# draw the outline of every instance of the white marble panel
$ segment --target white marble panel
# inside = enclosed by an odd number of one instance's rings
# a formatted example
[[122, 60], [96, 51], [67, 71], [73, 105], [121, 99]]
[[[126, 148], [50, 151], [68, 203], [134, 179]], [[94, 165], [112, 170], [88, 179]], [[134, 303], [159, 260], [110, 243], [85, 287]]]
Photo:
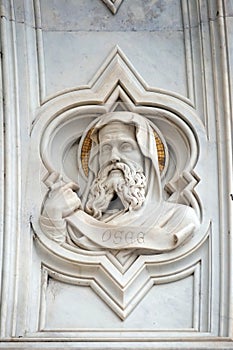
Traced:
[[42, 29], [48, 31], [104, 31], [115, 32], [119, 31], [123, 32], [128, 31], [169, 31], [182, 30], [181, 2], [177, 0], [170, 1], [152, 0], [125, 0], [118, 11], [117, 16], [113, 16], [106, 6], [101, 1], [91, 0], [60, 0], [59, 1], [53, 0], [40, 0], [42, 19]]
[[139, 73], [149, 86], [165, 89], [187, 96], [185, 56], [183, 41], [183, 33], [179, 31], [171, 32], [145, 32], [127, 32], [123, 34], [119, 32], [112, 33], [108, 32], [81, 32], [77, 33], [71, 32], [43, 32], [44, 46], [45, 72], [46, 95], [52, 95], [63, 89], [73, 88], [80, 85], [86, 85], [91, 79], [104, 60], [116, 45], [120, 47]]
[[[139, 331], [149, 329], [153, 331], [158, 330], [192, 330], [193, 326], [193, 311], [194, 303], [193, 296], [194, 282], [192, 275], [181, 280], [165, 284], [155, 285], [124, 322], [113, 312], [109, 308], [89, 287], [69, 285], [49, 278], [46, 294], [46, 315], [45, 330], [61, 330], [59, 331], [80, 329], [84, 330], [99, 329], [113, 329], [130, 330], [135, 329]], [[171, 317], [171, 315], [176, 315], [176, 317]]]
[[[101, 0], [1, 0], [1, 36], [0, 97], [1, 109], [0, 142], [1, 154], [0, 183], [1, 187], [0, 224], [0, 349], [15, 349], [113, 349], [232, 349], [233, 329], [232, 246], [232, 142], [233, 6], [231, 0], [204, 1], [200, 0], [124, 0], [115, 17]], [[185, 245], [177, 252], [158, 255], [131, 257], [123, 267], [116, 259], [91, 252], [85, 256], [71, 247], [69, 252], [38, 236], [33, 224], [38, 221], [38, 215], [45, 189], [37, 162], [40, 157], [37, 142], [41, 135], [37, 132], [48, 126], [53, 117], [56, 123], [62, 114], [68, 114], [74, 107], [81, 111], [88, 102], [100, 115], [103, 109], [113, 108], [120, 100], [138, 113], [150, 113], [155, 107], [163, 111], [158, 120], [166, 137], [177, 139], [176, 128], [180, 128], [180, 135], [185, 135], [185, 130], [190, 128], [195, 138], [184, 138], [188, 146], [180, 147], [179, 157], [174, 157], [174, 167], [185, 159], [183, 149], [195, 147], [197, 163], [170, 185], [169, 191], [176, 191], [175, 185], [181, 184], [185, 191], [200, 208], [201, 228], [199, 236], [194, 236], [186, 249]], [[167, 131], [173, 113], [175, 117], [172, 130]], [[96, 72], [96, 79], [87, 85]], [[120, 102], [118, 110], [125, 107]]]

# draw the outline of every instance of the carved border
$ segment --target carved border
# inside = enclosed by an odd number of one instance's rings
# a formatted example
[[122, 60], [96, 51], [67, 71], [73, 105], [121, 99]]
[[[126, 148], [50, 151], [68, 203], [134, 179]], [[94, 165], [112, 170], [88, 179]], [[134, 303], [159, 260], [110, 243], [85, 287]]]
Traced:
[[20, 130], [19, 101], [18, 92], [19, 87], [18, 76], [17, 51], [16, 42], [16, 34], [14, 10], [14, 5], [12, 0], [8, 1], [3, 0], [1, 10], [1, 41], [2, 49], [4, 53], [1, 57], [2, 81], [4, 103], [3, 104], [3, 126], [4, 136], [3, 140], [4, 158], [4, 189], [2, 193], [4, 196], [3, 207], [4, 219], [1, 225], [2, 229], [2, 248], [3, 254], [2, 258], [1, 309], [0, 330], [1, 338], [11, 335], [15, 335], [16, 329], [16, 322], [18, 282], [18, 277], [17, 270], [19, 262], [19, 242], [20, 236], [15, 233], [20, 231], [21, 205], [21, 178], [20, 165], [21, 167]]
[[[233, 289], [232, 285], [233, 267], [233, 242], [232, 238], [233, 228], [233, 203], [229, 194], [233, 192], [232, 183], [232, 173], [228, 170], [233, 168], [232, 159], [233, 140], [232, 139], [233, 132], [232, 127], [232, 103], [231, 86], [230, 84], [232, 77], [229, 70], [229, 56], [228, 52], [229, 46], [226, 28], [226, 10], [229, 5], [226, 0], [217, 0], [217, 8], [211, 8], [211, 2], [208, 2], [208, 13], [211, 19], [210, 24], [212, 51], [212, 56], [214, 72], [213, 77], [215, 89], [216, 116], [218, 129], [217, 136], [218, 161], [219, 181], [219, 196], [221, 205], [220, 210], [220, 234], [221, 258], [220, 263], [221, 275], [220, 279], [221, 283], [220, 291], [221, 293], [219, 318], [220, 326], [219, 333], [221, 337], [227, 335], [233, 339]], [[225, 174], [225, 187], [224, 184], [223, 174]], [[228, 276], [227, 281], [224, 277]]]
[[163, 332], [172, 333], [177, 331], [186, 333], [196, 331], [196, 332], [200, 330], [199, 319], [199, 295], [201, 292], [201, 282], [200, 284], [201, 276], [200, 271], [201, 265], [201, 261], [198, 262], [187, 268], [177, 271], [173, 274], [164, 275], [162, 278], [157, 271], [151, 279], [149, 289], [156, 285], [178, 281], [190, 276], [193, 276], [193, 327], [185, 329], [166, 329], [162, 330], [146, 329], [136, 329], [132, 330], [122, 329], [118, 330], [114, 329], [110, 330], [106, 329], [89, 329], [88, 332], [82, 328], [78, 329], [48, 329], [45, 327], [46, 309], [46, 293], [48, 285], [48, 278], [50, 277], [58, 281], [73, 285], [82, 286], [89, 286], [98, 295], [103, 299], [108, 298], [107, 294], [103, 295], [103, 292], [99, 289], [98, 282], [94, 277], [92, 278], [85, 279], [63, 274], [46, 266], [42, 265], [41, 274], [41, 293], [40, 312], [38, 332], [44, 332], [53, 334], [54, 332], [58, 332], [82, 333], [84, 337], [88, 337], [91, 331], [92, 331], [92, 337], [99, 332], [112, 333], [117, 335], [120, 331], [120, 337], [122, 337], [124, 333], [140, 333], [140, 337], [143, 338], [142, 333], [159, 333]]
[[102, 342], [86, 341], [82, 342], [78, 340], [74, 342], [70, 341], [69, 339], [60, 341], [55, 340], [51, 341], [51, 339], [38, 341], [38, 339], [27, 341], [18, 340], [16, 345], [16, 341], [11, 343], [7, 342], [0, 344], [0, 349], [11, 349], [15, 350], [26, 349], [32, 349], [33, 344], [34, 342], [34, 349], [38, 348], [47, 350], [56, 348], [59, 349], [62, 345], [62, 348], [73, 349], [82, 349], [89, 350], [98, 349], [102, 350], [117, 349], [117, 350], [128, 349], [138, 350], [140, 349], [144, 350], [161, 349], [167, 350], [178, 349], [203, 349], [212, 350], [216, 347], [223, 350], [232, 349], [232, 342], [227, 338], [221, 338], [217, 337], [213, 340], [206, 337], [202, 340], [197, 340], [190, 337], [188, 341], [184, 341], [181, 333], [180, 339], [176, 341], [174, 340], [168, 340], [163, 337], [160, 337], [155, 340], [151, 339], [149, 333], [146, 341], [135, 341], [135, 338], [131, 338], [127, 341], [121, 341], [117, 344], [112, 339], [102, 339]]
[[[220, 102], [221, 108], [218, 109], [218, 115], [219, 125], [221, 126], [220, 121], [224, 120], [227, 125], [223, 126], [218, 135], [219, 139], [219, 159], [222, 165], [222, 173], [229, 174], [228, 181], [228, 185], [221, 194], [222, 214], [226, 213], [226, 208], [229, 213], [227, 217], [228, 223], [225, 221], [221, 223], [221, 232], [227, 233], [229, 229], [232, 232], [232, 204], [229, 197], [230, 190], [232, 193], [230, 173], [226, 166], [231, 165], [231, 136], [230, 113], [231, 109], [229, 104], [230, 98], [230, 90], [228, 70], [226, 66], [228, 61], [225, 43], [225, 26], [224, 11], [225, 1], [218, 1], [218, 5], [220, 9], [220, 15], [218, 19], [221, 29], [221, 36], [222, 50], [221, 54], [222, 68], [225, 73], [222, 77], [222, 71], [216, 71], [219, 61], [218, 53], [214, 49], [219, 47], [218, 37], [218, 31], [213, 19], [210, 24], [211, 30], [211, 41], [213, 45], [212, 58], [215, 64], [215, 76], [214, 80], [215, 84], [216, 92], [215, 98]], [[181, 348], [191, 348], [195, 344], [196, 348], [203, 347], [209, 349], [219, 346], [226, 349], [232, 349], [232, 343], [230, 338], [225, 337], [225, 333], [232, 337], [232, 327], [231, 325], [232, 305], [228, 311], [228, 306], [227, 299], [233, 300], [231, 281], [231, 277], [226, 285], [224, 285], [224, 276], [232, 277], [232, 259], [229, 259], [230, 271], [228, 270], [226, 258], [228, 257], [228, 249], [230, 246], [230, 258], [232, 255], [232, 241], [228, 240], [230, 244], [224, 242], [224, 237], [222, 236], [222, 272], [222, 297], [221, 301], [222, 305], [222, 316], [223, 314], [220, 336], [211, 338], [207, 336], [200, 341], [193, 339], [187, 342], [183, 339], [172, 345], [173, 340], [166, 340], [163, 338], [159, 338], [155, 341], [150, 342], [150, 346], [154, 348], [167, 348], [168, 344], [173, 348], [178, 345]], [[148, 342], [123, 342], [117, 346], [111, 338], [105, 347], [104, 342], [98, 343], [80, 343], [75, 340], [70, 343], [68, 338], [64, 345], [73, 348], [79, 347], [80, 348], [91, 349], [96, 348], [107, 349], [112, 346], [119, 349], [125, 346], [132, 348], [141, 348], [145, 349], [148, 345]], [[10, 338], [1, 339], [0, 348], [6, 348], [23, 349], [32, 348], [34, 342], [42, 348], [52, 348], [56, 343], [56, 338], [53, 338], [51, 343], [44, 343], [36, 337], [29, 339], [23, 336], [23, 339], [16, 339], [17, 345], [14, 339]], [[9, 26], [6, 22], [5, 14], [3, 14], [1, 23], [2, 37], [6, 32], [10, 35]], [[6, 335], [10, 334], [9, 317], [10, 313], [7, 315], [2, 313], [2, 322], [6, 322]], [[2, 285], [4, 290], [2, 293], [3, 302], [7, 302], [9, 296], [6, 291], [7, 286], [5, 277]], [[222, 85], [227, 101], [227, 107], [224, 115], [221, 110], [224, 101], [221, 99]], [[10, 43], [6, 43], [6, 46], [3, 45], [6, 60], [11, 56], [7, 47]], [[4, 254], [3, 258], [5, 266], [12, 266], [13, 263], [7, 262], [8, 257]], [[230, 320], [229, 327], [226, 328], [223, 323], [226, 316]], [[221, 143], [222, 139], [226, 140], [227, 155], [225, 158], [225, 148]], [[211, 12], [211, 0], [209, 7], [210, 14], [216, 13], [216, 9], [214, 5]], [[8, 178], [16, 178], [14, 171], [11, 175], [7, 174]], [[6, 69], [6, 63], [3, 63], [3, 76]], [[9, 241], [12, 236], [5, 230], [5, 237], [9, 234]], [[8, 188], [9, 193], [13, 193], [13, 197], [17, 195]], [[13, 244], [8, 251], [13, 251]], [[12, 271], [11, 269], [7, 271], [8, 276]], [[230, 285], [230, 293], [228, 296], [228, 288]], [[197, 2], [202, 6], [203, 2]], [[225, 198], [229, 198], [228, 203]], [[56, 345], [60, 347], [60, 342]], [[9, 120], [14, 117], [11, 115]], [[214, 321], [214, 314], [212, 316]]]
[[[31, 134], [34, 143], [32, 151], [33, 157], [30, 161], [33, 171], [41, 174], [41, 160], [44, 166], [43, 171], [48, 172], [57, 171], [51, 164], [47, 152], [50, 147], [48, 140], [52, 139], [54, 130], [60, 130], [61, 125], [68, 125], [72, 122], [74, 117], [79, 119], [85, 116], [94, 116], [114, 110], [119, 97], [126, 106], [126, 110], [142, 113], [153, 118], [156, 111], [160, 124], [171, 122], [185, 135], [191, 151], [184, 169], [179, 169], [183, 174], [184, 187], [183, 194], [184, 199], [191, 201], [195, 209], [199, 208], [198, 202], [194, 187], [198, 181], [194, 171], [197, 160], [198, 148], [203, 149], [207, 148], [204, 128], [199, 119], [192, 108], [178, 98], [164, 93], [146, 89], [147, 85], [137, 73], [119, 48], [115, 48], [98, 72], [89, 87], [60, 95], [44, 104], [39, 111], [38, 117], [35, 121]], [[103, 298], [119, 317], [124, 320], [149, 289], [151, 281], [151, 276], [145, 273], [145, 267], [149, 264], [155, 264], [159, 262], [165, 262], [171, 265], [175, 259], [179, 259], [196, 250], [204, 243], [208, 235], [208, 222], [203, 222], [199, 235], [195, 235], [190, 242], [176, 251], [159, 255], [142, 256], [128, 268], [127, 266], [118, 270], [118, 265], [105, 253], [83, 252], [83, 250], [66, 247], [61, 247], [46, 238], [38, 225], [38, 221], [41, 207], [36, 207], [33, 216], [32, 225], [36, 236], [40, 242], [40, 249], [44, 249], [54, 256], [59, 256], [68, 262], [72, 260], [80, 264], [86, 264], [98, 267], [102, 266], [106, 277], [110, 274], [114, 285], [111, 289], [110, 298]], [[134, 279], [139, 280], [143, 278], [143, 291], [137, 288], [133, 291], [126, 287]], [[41, 188], [39, 183], [36, 191], [43, 190], [36, 195], [42, 202], [45, 188]], [[74, 126], [69, 134], [69, 141], [73, 137], [77, 138]], [[126, 302], [132, 292], [137, 302]], [[170, 179], [170, 189], [175, 190], [175, 180]], [[107, 288], [104, 283], [100, 282], [102, 292]], [[199, 213], [204, 219], [210, 216]], [[120, 291], [122, 295], [122, 300], [117, 296]], [[32, 186], [35, 192], [35, 181]], [[102, 276], [98, 276], [101, 282]], [[80, 133], [84, 132], [80, 128]], [[195, 134], [190, 130], [195, 130]], [[36, 176], [31, 176], [34, 180]], [[37, 153], [38, 158], [34, 157]]]
[[193, 59], [192, 40], [191, 29], [190, 16], [191, 16], [189, 8], [188, 0], [181, 0], [182, 17], [184, 30], [184, 40], [185, 56], [186, 70], [187, 90], [188, 94], [187, 92], [188, 97], [193, 104], [194, 107], [196, 103], [195, 98], [195, 93], [194, 74]]
[[35, 25], [36, 39], [37, 53], [36, 51], [37, 57], [37, 61], [38, 79], [39, 97], [40, 105], [42, 105], [44, 100], [46, 96], [46, 91], [45, 70], [44, 54], [43, 33], [42, 26], [41, 13], [40, 0], [32, 0], [33, 2], [34, 11]]

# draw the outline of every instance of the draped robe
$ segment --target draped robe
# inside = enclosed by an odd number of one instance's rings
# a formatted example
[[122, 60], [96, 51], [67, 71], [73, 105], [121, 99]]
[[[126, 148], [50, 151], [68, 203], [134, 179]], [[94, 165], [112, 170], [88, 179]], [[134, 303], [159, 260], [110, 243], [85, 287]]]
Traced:
[[111, 112], [100, 117], [95, 125], [92, 135], [92, 145], [89, 160], [89, 170], [86, 188], [82, 196], [82, 204], [84, 209], [87, 201], [89, 192], [92, 184], [99, 170], [99, 148], [98, 131], [106, 125], [112, 122], [119, 122], [135, 126], [135, 137], [141, 152], [144, 157], [144, 173], [147, 180], [145, 200], [141, 208], [134, 210], [127, 210], [123, 209], [112, 215], [106, 216], [102, 221], [94, 218], [88, 214], [83, 210], [79, 209], [67, 217], [60, 220], [54, 220], [48, 217], [44, 213], [40, 218], [40, 225], [45, 234], [50, 238], [61, 244], [67, 241], [83, 249], [92, 250], [105, 250], [140, 249], [143, 251], [150, 251], [158, 253], [172, 250], [180, 245], [195, 232], [199, 225], [199, 220], [193, 208], [186, 205], [165, 201], [162, 196], [161, 180], [160, 175], [155, 137], [151, 126], [147, 119], [137, 114], [129, 112]]

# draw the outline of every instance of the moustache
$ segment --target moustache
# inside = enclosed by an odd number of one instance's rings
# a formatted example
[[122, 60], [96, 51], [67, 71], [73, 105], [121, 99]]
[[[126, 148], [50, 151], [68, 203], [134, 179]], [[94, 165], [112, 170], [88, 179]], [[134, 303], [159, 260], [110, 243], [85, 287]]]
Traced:
[[107, 162], [103, 165], [98, 174], [98, 178], [103, 177], [108, 177], [112, 170], [120, 170], [124, 175], [132, 173], [135, 174], [138, 172], [142, 172], [143, 170], [142, 166], [141, 166], [135, 162], [126, 160], [124, 161], [125, 160], [118, 162], [111, 163], [113, 162]]

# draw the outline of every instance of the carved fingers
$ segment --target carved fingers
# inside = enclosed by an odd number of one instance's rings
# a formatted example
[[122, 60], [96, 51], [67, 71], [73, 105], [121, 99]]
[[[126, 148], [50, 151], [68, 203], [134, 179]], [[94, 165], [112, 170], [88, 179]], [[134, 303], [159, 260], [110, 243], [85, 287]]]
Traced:
[[63, 200], [62, 217], [65, 217], [71, 215], [73, 212], [81, 207], [81, 202], [79, 198], [75, 192], [73, 191], [78, 189], [77, 185], [74, 183], [71, 182], [67, 184], [59, 189], [60, 194], [63, 196]]
[[77, 209], [81, 208], [81, 201], [77, 195], [74, 191], [78, 189], [78, 185], [72, 182], [66, 184], [62, 181], [58, 181], [52, 185], [49, 195], [45, 203], [44, 208], [43, 214], [52, 219], [60, 219], [70, 215]]

